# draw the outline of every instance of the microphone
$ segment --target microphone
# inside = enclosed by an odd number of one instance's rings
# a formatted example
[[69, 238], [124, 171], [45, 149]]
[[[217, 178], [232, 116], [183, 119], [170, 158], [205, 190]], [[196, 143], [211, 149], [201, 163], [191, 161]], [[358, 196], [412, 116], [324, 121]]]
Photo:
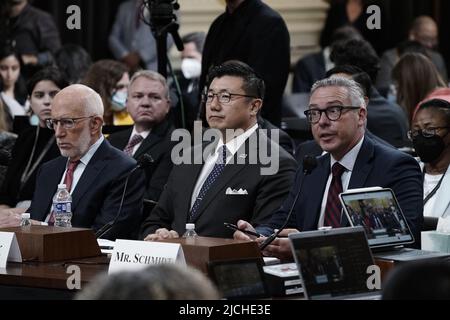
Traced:
[[9, 152], [5, 150], [0, 150], [0, 165], [3, 166], [7, 166], [9, 165], [11, 160], [11, 156], [10, 152]]
[[126, 178], [121, 200], [118, 211], [114, 219], [106, 224], [98, 230], [95, 234], [96, 238], [100, 238], [110, 231], [114, 225], [117, 221], [121, 213], [124, 199], [126, 192], [130, 176], [138, 169], [144, 169], [148, 167], [154, 163], [154, 159], [148, 154], [144, 154], [138, 159], [137, 164], [128, 174]]
[[302, 189], [303, 183], [305, 179], [305, 176], [310, 174], [317, 166], [317, 161], [316, 157], [309, 155], [305, 155], [303, 159], [303, 172], [304, 176], [300, 184], [299, 191], [298, 191], [284, 223], [277, 231], [273, 233], [261, 243], [259, 247], [261, 251], [265, 249], [279, 234], [287, 225], [289, 221], [292, 214], [294, 208], [297, 202]]

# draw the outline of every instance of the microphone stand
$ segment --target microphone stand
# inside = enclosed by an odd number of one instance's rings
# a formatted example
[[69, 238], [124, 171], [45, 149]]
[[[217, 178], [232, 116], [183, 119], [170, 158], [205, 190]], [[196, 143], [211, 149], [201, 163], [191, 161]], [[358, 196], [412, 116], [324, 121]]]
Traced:
[[99, 229], [95, 234], [96, 238], [100, 238], [110, 231], [113, 226], [117, 221], [121, 213], [126, 192], [129, 180], [129, 179], [134, 172], [138, 169], [142, 169], [148, 166], [154, 162], [153, 158], [148, 154], [144, 154], [139, 160], [139, 161], [138, 165], [131, 170], [127, 176], [123, 190], [119, 207], [118, 212], [113, 220], [109, 222]]
[[292, 205], [289, 211], [286, 219], [283, 225], [277, 231], [273, 233], [262, 242], [259, 247], [261, 251], [265, 249], [268, 245], [274, 241], [274, 240], [288, 224], [294, 208], [296, 204], [301, 193], [304, 181], [306, 176], [311, 173], [313, 169], [317, 166], [317, 161], [315, 157], [308, 155], [306, 155], [303, 160], [303, 169], [304, 167], [303, 173], [304, 175], [301, 181], [300, 186]]

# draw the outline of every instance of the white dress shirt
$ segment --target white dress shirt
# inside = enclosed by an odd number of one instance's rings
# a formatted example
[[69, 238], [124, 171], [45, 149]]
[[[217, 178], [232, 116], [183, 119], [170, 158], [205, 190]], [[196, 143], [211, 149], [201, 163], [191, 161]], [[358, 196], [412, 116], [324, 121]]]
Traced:
[[[207, 158], [195, 185], [191, 198], [191, 209], [199, 193], [202, 186], [213, 169], [218, 159], [221, 154], [222, 147], [224, 144], [221, 137], [214, 152]], [[226, 163], [228, 163], [246, 140], [248, 139], [250, 135], [254, 133], [258, 127], [257, 123], [245, 132], [229, 141], [225, 144], [227, 148], [227, 154]]]
[[330, 153], [330, 172], [324, 192], [321, 207], [320, 215], [318, 224], [318, 228], [323, 227], [324, 225], [324, 219], [328, 193], [331, 183], [332, 178], [332, 174], [331, 169], [335, 162], [339, 162], [346, 169], [343, 173], [341, 177], [342, 186], [344, 191], [348, 190], [348, 186], [355, 163], [365, 137], [362, 137], [360, 141], [348, 152], [344, 156], [340, 161], [335, 160]]

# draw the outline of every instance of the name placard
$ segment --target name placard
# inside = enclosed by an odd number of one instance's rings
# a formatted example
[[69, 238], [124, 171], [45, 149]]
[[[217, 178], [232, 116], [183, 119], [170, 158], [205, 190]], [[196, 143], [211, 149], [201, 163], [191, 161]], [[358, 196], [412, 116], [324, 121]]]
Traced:
[[172, 243], [142, 241], [126, 240], [117, 239], [112, 253], [108, 272], [109, 274], [120, 271], [130, 271], [142, 269], [152, 264], [177, 263], [186, 264], [184, 254], [180, 244]]
[[0, 268], [6, 268], [7, 261], [18, 262], [22, 262], [22, 258], [19, 246], [14, 232], [0, 232]]

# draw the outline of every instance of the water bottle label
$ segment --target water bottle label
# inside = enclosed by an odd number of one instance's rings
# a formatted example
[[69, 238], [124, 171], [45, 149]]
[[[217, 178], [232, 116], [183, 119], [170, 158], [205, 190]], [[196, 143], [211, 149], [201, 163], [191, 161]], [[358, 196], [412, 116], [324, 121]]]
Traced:
[[71, 212], [71, 203], [69, 202], [59, 202], [54, 204], [54, 209], [56, 213]]

